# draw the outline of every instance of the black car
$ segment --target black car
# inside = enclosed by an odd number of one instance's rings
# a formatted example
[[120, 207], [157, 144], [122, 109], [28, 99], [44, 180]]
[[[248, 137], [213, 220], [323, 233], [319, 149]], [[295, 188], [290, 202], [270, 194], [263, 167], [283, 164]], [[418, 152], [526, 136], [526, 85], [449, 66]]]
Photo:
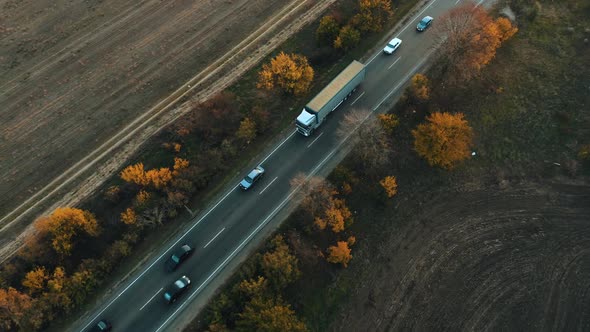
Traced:
[[166, 268], [169, 272], [176, 270], [192, 253], [194, 249], [187, 244], [185, 244], [178, 248], [177, 248], [166, 262], [165, 264]]
[[191, 282], [189, 278], [185, 276], [182, 276], [181, 278], [174, 282], [171, 286], [167, 288], [164, 294], [164, 297], [168, 303], [174, 303], [181, 294], [189, 287], [190, 283]]
[[102, 319], [93, 327], [92, 331], [95, 332], [106, 332], [111, 330], [112, 328], [112, 327], [111, 323], [104, 319]]

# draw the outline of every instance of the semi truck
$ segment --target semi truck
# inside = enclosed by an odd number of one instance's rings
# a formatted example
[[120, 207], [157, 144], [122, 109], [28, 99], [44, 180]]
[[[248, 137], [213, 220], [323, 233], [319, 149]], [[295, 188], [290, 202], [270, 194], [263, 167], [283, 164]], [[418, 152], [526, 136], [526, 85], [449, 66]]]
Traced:
[[366, 73], [366, 66], [355, 60], [350, 64], [311, 100], [304, 108], [296, 120], [296, 127], [298, 132], [305, 136], [310, 136], [316, 128], [320, 126], [326, 118], [328, 114], [332, 112], [348, 98], [356, 89], [361, 82], [365, 79]]

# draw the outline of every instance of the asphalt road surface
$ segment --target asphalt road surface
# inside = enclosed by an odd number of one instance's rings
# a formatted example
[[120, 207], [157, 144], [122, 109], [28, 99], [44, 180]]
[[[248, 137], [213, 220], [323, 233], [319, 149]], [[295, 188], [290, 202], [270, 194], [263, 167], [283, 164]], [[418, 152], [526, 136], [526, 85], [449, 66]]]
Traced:
[[[434, 50], [434, 40], [431, 28], [419, 34], [414, 27], [424, 15], [434, 16], [433, 26], [437, 25], [437, 19], [451, 8], [464, 2], [453, 0], [435, 0], [429, 2], [395, 35], [390, 36], [388, 40], [394, 37], [402, 39], [402, 44], [393, 55], [386, 55], [379, 51], [368, 61], [366, 79], [349, 99], [339, 107], [311, 137], [306, 137], [294, 132], [270, 150], [264, 159], [251, 166], [262, 164], [266, 170], [266, 175], [245, 193], [237, 186], [228, 189], [225, 195], [201, 215], [196, 217], [189, 229], [178, 239], [162, 248], [147, 264], [117, 290], [114, 294], [95, 310], [90, 319], [72, 327], [71, 331], [87, 331], [99, 320], [105, 318], [112, 323], [114, 331], [166, 331], [174, 320], [179, 318], [189, 302], [195, 300], [220, 273], [278, 213], [293, 197], [294, 190], [288, 183], [298, 172], [314, 176], [345, 144], [334, 135], [344, 113], [356, 107], [381, 112], [398, 99], [404, 85], [421, 67]], [[170, 255], [170, 250], [185, 243], [190, 244], [196, 248], [194, 253], [176, 272], [165, 272], [164, 262]], [[168, 304], [163, 297], [164, 289], [184, 274], [191, 279], [191, 286], [174, 304]]]

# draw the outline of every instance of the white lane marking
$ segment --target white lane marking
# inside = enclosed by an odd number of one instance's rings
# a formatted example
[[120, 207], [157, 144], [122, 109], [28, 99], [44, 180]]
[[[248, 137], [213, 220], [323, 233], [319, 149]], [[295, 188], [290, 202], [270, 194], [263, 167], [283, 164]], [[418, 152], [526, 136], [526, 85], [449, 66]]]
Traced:
[[[403, 33], [408, 27], [409, 26], [414, 24], [415, 20], [421, 16], [424, 12], [425, 11], [437, 1], [438, 0], [434, 0], [419, 13], [411, 20], [409, 22], [397, 35], [396, 37], [397, 37]], [[381, 50], [371, 58], [366, 65], [368, 66], [380, 53], [381, 55], [382, 50]], [[483, 1], [485, 0], [480, 0]]]
[[279, 144], [275, 149], [260, 162], [260, 164], [263, 164], [268, 158], [273, 155], [275, 151], [278, 149], [288, 140], [298, 131], [296, 130], [294, 130], [293, 133], [292, 133]]
[[373, 111], [377, 110], [382, 104], [384, 102], [403, 84], [409, 79], [411, 75], [413, 75], [415, 71], [419, 68], [430, 55], [432, 51], [426, 55], [424, 59], [417, 64], [392, 90], [379, 102], [377, 106], [376, 106], [371, 110]]
[[225, 227], [223, 228], [208, 242], [203, 248], [205, 248], [215, 240], [225, 229]]
[[[191, 299], [199, 293], [219, 271], [227, 265], [228, 261], [232, 259], [238, 251], [242, 249], [259, 230], [267, 224], [269, 220], [277, 214], [291, 198], [294, 194], [298, 192], [302, 184], [300, 184], [258, 225], [217, 267], [181, 305], [169, 316], [155, 332], [159, 332], [187, 303], [190, 303]], [[368, 113], [368, 115], [324, 158], [309, 174], [306, 178], [307, 182], [316, 172], [334, 153], [340, 149], [340, 148], [349, 138], [369, 117], [373, 113]]]
[[388, 70], [392, 68], [401, 58], [400, 56], [399, 58], [394, 61], [388, 68]]
[[458, 0], [455, 2], [455, 6], [456, 5], [462, 0]]
[[276, 177], [258, 194], [260, 195], [275, 182], [275, 179], [276, 181], [278, 177]]
[[307, 145], [307, 148], [311, 147], [311, 145], [315, 143], [323, 134], [323, 132], [319, 134], [311, 143]]
[[229, 190], [218, 202], [204, 215], [192, 226], [183, 234], [161, 255], [156, 259], [135, 279], [126, 287], [105, 307], [88, 322], [80, 331], [81, 332], [87, 329], [89, 325], [99, 317], [105, 311], [122, 295], [142, 277], [146, 273], [169, 251], [174, 247], [190, 232], [198, 225], [222, 202], [235, 190], [235, 187]]
[[139, 309], [140, 311], [148, 304], [152, 301], [154, 297], [158, 295], [163, 289], [164, 288], [160, 288], [144, 305]]
[[351, 104], [352, 107], [365, 93], [363, 90], [362, 94], [357, 97]]
[[480, 0], [475, 7], [477, 7], [482, 4], [484, 0]]

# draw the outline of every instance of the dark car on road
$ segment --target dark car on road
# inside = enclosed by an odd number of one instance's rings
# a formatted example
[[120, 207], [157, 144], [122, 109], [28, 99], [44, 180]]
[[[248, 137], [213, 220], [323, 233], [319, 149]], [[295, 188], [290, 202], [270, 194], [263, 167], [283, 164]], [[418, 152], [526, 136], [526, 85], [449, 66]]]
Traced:
[[433, 17], [429, 16], [425, 16], [418, 24], [416, 29], [421, 32], [423, 31], [430, 26], [433, 20]]
[[239, 185], [243, 190], [247, 190], [257, 181], [264, 175], [265, 171], [263, 167], [261, 166], [257, 166], [241, 181]]
[[112, 327], [111, 323], [104, 319], [102, 319], [93, 327], [92, 331], [95, 332], [106, 332], [111, 331]]
[[187, 244], [185, 244], [180, 247], [176, 249], [165, 263], [166, 269], [171, 272], [175, 270], [193, 253], [194, 249]]
[[186, 291], [186, 290], [189, 286], [191, 282], [189, 278], [185, 276], [182, 276], [182, 277], [174, 282], [171, 286], [166, 289], [164, 293], [164, 297], [168, 303], [174, 303], [181, 294]]

